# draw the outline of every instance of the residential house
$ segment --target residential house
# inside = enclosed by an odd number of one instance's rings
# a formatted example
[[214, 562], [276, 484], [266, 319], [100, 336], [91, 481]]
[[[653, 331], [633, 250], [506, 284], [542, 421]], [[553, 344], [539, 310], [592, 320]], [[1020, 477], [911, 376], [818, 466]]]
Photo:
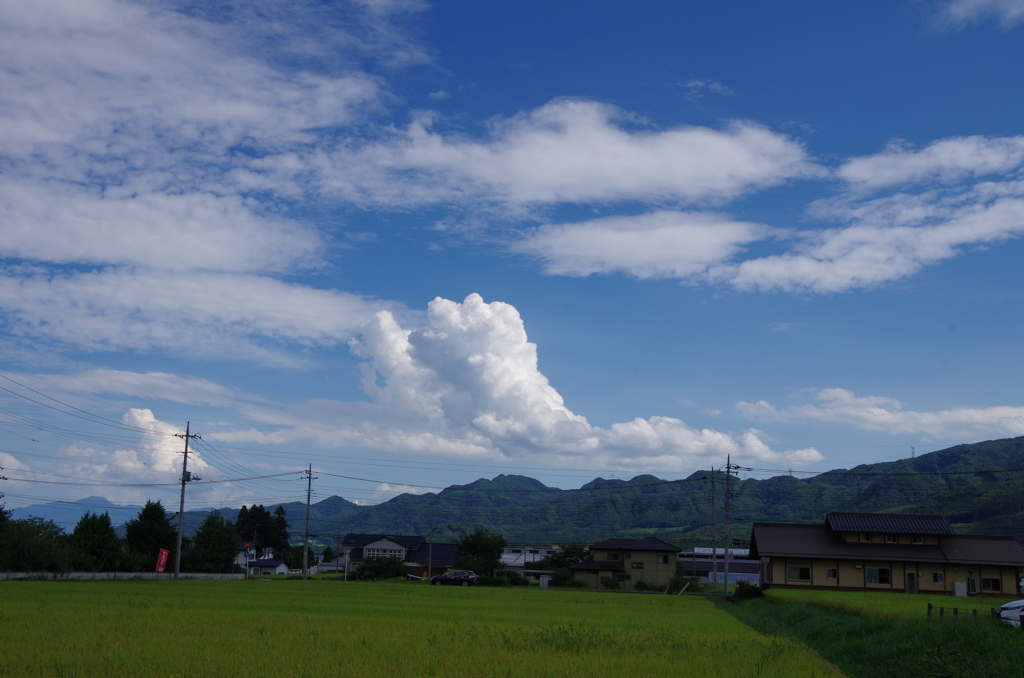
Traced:
[[248, 562], [249, 575], [287, 574], [288, 568], [283, 561], [274, 559], [263, 559], [259, 560], [252, 560]]
[[572, 566], [573, 576], [593, 587], [602, 586], [602, 579], [609, 578], [617, 580], [625, 587], [632, 587], [637, 580], [660, 586], [667, 586], [676, 570], [677, 556], [681, 549], [655, 538], [641, 539], [611, 539], [589, 546], [593, 555], [592, 559]]
[[1010, 536], [956, 534], [943, 516], [832, 512], [819, 524], [755, 523], [750, 544], [751, 556], [760, 560], [762, 587], [892, 591], [896, 592], [1002, 596], [1016, 595], [1018, 568], [1024, 566], [1024, 553]]
[[409, 569], [414, 576], [426, 576], [440, 574], [448, 570], [458, 554], [454, 543], [443, 543], [429, 542], [421, 535], [347, 534], [342, 542], [343, 569], [354, 570], [368, 557], [398, 557]]

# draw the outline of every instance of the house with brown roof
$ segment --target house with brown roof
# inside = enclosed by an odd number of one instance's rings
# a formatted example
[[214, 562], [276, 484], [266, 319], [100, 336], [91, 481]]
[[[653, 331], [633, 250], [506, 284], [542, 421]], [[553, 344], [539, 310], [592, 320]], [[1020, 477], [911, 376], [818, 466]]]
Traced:
[[619, 581], [624, 588], [631, 588], [637, 580], [660, 586], [667, 586], [676, 569], [677, 555], [681, 549], [655, 538], [642, 539], [611, 539], [589, 546], [593, 555], [592, 559], [571, 566], [574, 578], [578, 579], [595, 588], [601, 586], [601, 579], [608, 578]]
[[911, 593], [1008, 596], [1017, 594], [1018, 568], [1024, 567], [1024, 553], [1010, 536], [956, 534], [943, 516], [832, 512], [822, 524], [754, 523], [749, 554], [761, 562], [762, 587], [893, 591]]

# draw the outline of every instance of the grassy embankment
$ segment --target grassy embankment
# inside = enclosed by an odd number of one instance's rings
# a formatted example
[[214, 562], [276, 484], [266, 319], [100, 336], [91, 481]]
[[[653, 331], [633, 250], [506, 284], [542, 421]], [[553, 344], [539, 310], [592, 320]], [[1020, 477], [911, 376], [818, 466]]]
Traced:
[[[1001, 626], [991, 620], [988, 609], [1001, 605], [1005, 600], [882, 593], [804, 591], [768, 591], [767, 597], [732, 606], [723, 604], [733, 615], [763, 633], [804, 643], [853, 678], [962, 678], [1024, 675], [1024, 634], [1020, 631]], [[925, 619], [928, 602], [947, 608], [946, 622], [940, 623], [934, 611], [932, 622]], [[954, 620], [948, 610], [953, 607], [963, 610], [979, 609], [977, 618], [961, 612], [962, 617]]]
[[516, 589], [441, 587], [395, 584], [275, 581], [224, 582], [216, 581], [0, 582], [0, 676], [243, 676], [247, 678], [298, 676], [434, 676], [457, 677], [675, 675], [719, 677], [758, 676], [840, 678], [841, 674], [808, 649], [786, 639], [764, 637], [702, 598]]

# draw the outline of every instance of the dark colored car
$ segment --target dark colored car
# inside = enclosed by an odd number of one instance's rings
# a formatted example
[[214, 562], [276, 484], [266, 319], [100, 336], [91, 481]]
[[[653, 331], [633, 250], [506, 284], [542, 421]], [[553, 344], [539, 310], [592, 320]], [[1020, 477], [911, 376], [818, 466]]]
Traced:
[[459, 570], [452, 570], [441, 575], [435, 576], [430, 579], [430, 585], [452, 585], [471, 586], [476, 584], [477, 580], [477, 576], [473, 571]]

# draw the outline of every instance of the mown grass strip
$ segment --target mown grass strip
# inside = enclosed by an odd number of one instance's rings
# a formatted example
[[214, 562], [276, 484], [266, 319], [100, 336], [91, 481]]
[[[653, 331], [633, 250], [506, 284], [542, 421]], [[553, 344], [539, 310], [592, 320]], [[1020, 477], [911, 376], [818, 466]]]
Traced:
[[858, 613], [838, 607], [775, 597], [747, 601], [737, 605], [719, 604], [723, 608], [761, 633], [789, 639], [805, 644], [852, 678], [983, 678], [1024, 675], [1024, 634], [1020, 631], [1001, 626], [984, 617], [976, 621], [968, 618], [941, 623], [924, 619]]
[[990, 610], [1018, 598], [961, 597], [921, 594], [913, 595], [885, 592], [835, 591], [788, 589], [771, 589], [765, 593], [770, 599], [778, 601], [806, 602], [825, 607], [831, 607], [868, 616], [885, 616], [909, 619], [922, 619], [926, 617], [928, 604], [933, 604], [936, 608], [933, 614], [938, 615], [938, 607], [945, 607], [948, 615], [952, 615], [952, 608], [959, 608], [961, 615], [970, 615], [975, 608], [980, 616], [990, 617]]

